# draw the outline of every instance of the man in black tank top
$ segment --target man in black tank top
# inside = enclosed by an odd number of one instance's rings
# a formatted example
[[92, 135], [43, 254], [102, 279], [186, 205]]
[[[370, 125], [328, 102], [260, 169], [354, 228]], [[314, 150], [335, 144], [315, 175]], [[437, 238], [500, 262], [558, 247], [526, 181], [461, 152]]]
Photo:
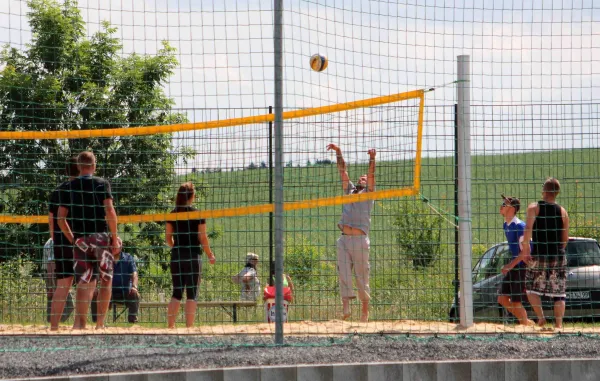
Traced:
[[[560, 190], [560, 184], [558, 180], [553, 178], [548, 178], [543, 185], [542, 194], [542, 200], [529, 205], [527, 212], [526, 230], [524, 235], [523, 250], [529, 259], [527, 274], [527, 293], [529, 301], [537, 315], [539, 327], [543, 327], [546, 322], [542, 307], [541, 296], [551, 297], [554, 301], [555, 328], [561, 329], [565, 310], [566, 288], [566, 258], [565, 251], [568, 241], [569, 219], [566, 210], [555, 202]], [[529, 244], [533, 239], [533, 249], [529, 256]]]

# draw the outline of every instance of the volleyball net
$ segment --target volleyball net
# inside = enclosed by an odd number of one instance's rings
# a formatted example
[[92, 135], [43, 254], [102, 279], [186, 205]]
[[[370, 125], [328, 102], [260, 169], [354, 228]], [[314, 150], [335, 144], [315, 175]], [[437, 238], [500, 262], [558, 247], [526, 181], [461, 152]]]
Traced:
[[[573, 235], [593, 240], [583, 245], [575, 263], [598, 265], [592, 243], [597, 237], [598, 96], [596, 82], [599, 47], [594, 42], [594, 6], [586, 3], [542, 8], [535, 2], [513, 10], [513, 4], [440, 5], [377, 1], [284, 1], [283, 53], [283, 120], [280, 131], [283, 142], [284, 271], [295, 285], [287, 316], [291, 333], [331, 334], [353, 332], [360, 317], [359, 301], [353, 301], [351, 318], [343, 323], [336, 244], [343, 204], [374, 200], [370, 234], [371, 315], [364, 332], [455, 332], [459, 301], [459, 243], [471, 251], [473, 268], [463, 270], [483, 292], [472, 306], [476, 322], [494, 323], [478, 329], [487, 332], [514, 328], [514, 319], [498, 306], [496, 288], [507, 251], [499, 208], [499, 193], [520, 197], [523, 206], [539, 198], [539, 186], [548, 175], [561, 179], [561, 198], [572, 216]], [[129, 326], [125, 303], [113, 303], [106, 323], [120, 333], [165, 328], [172, 288], [171, 253], [166, 243], [166, 221], [206, 218], [209, 242], [218, 260], [215, 266], [203, 261], [196, 330], [175, 333], [271, 333], [263, 292], [274, 274], [274, 97], [274, 11], [272, 0], [244, 2], [194, 1], [8, 0], [0, 12], [0, 42], [7, 45], [0, 57], [0, 328], [9, 333], [44, 333], [53, 288], [48, 276], [48, 197], [65, 180], [64, 167], [70, 156], [86, 150], [96, 153], [97, 175], [110, 180], [124, 251], [134, 257], [139, 280], [138, 328]], [[472, 54], [467, 92], [471, 95], [472, 209], [472, 241], [458, 242], [458, 219], [457, 84], [456, 56]], [[341, 148], [352, 183], [368, 172], [369, 149], [376, 149], [376, 191], [344, 196], [335, 155], [325, 147], [333, 143]], [[571, 290], [567, 311], [576, 320], [594, 320], [597, 291], [585, 285]], [[244, 286], [231, 280], [246, 264], [247, 253], [258, 254], [259, 293], [250, 302], [243, 300]], [[196, 186], [195, 213], [172, 214], [179, 185], [190, 181]], [[328, 57], [328, 67], [320, 73], [310, 69], [309, 60], [313, 53]], [[61, 327], [65, 333], [74, 320], [72, 310]], [[178, 326], [183, 327], [184, 316], [180, 312]]]

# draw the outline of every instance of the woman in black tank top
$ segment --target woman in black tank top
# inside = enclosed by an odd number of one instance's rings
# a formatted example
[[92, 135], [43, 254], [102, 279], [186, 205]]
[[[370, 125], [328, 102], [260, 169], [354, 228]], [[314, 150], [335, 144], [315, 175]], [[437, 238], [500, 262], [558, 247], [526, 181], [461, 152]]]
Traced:
[[[206, 230], [206, 224], [204, 219], [186, 219], [184, 220], [167, 221], [166, 228], [166, 242], [171, 248], [171, 259], [170, 266], [173, 285], [173, 291], [171, 300], [168, 306], [167, 317], [168, 328], [174, 328], [181, 300], [185, 291], [187, 297], [185, 307], [186, 324], [188, 328], [194, 325], [197, 306], [197, 294], [201, 276], [202, 268], [201, 256], [203, 251], [208, 257], [211, 264], [215, 264], [215, 258], [210, 247]], [[191, 206], [195, 197], [195, 187], [190, 181], [180, 186], [176, 199], [176, 207], [171, 213], [193, 212], [197, 210]]]

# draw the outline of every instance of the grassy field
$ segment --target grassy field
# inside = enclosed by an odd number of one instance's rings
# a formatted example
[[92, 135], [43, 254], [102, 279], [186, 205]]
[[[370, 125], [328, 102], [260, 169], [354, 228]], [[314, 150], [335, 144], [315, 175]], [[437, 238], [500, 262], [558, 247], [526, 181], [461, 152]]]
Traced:
[[[434, 213], [418, 198], [404, 198], [377, 201], [372, 215], [371, 248], [371, 282], [373, 310], [371, 317], [376, 320], [414, 319], [427, 320], [445, 320], [454, 294], [454, 176], [453, 157], [423, 159], [421, 193], [448, 221], [443, 224], [440, 256], [429, 268], [414, 269], [407, 253], [397, 245], [397, 235], [401, 233], [391, 223], [398, 217], [397, 208], [401, 203], [416, 202], [423, 206], [423, 213]], [[576, 150], [472, 156], [472, 220], [474, 257], [480, 254], [484, 248], [503, 240], [502, 220], [498, 213], [501, 193], [521, 197], [522, 205], [539, 199], [541, 186], [546, 176], [558, 177], [563, 186], [559, 201], [570, 213], [573, 221], [596, 221], [595, 217], [600, 208], [599, 149]], [[337, 223], [342, 208], [338, 206], [288, 212], [285, 216], [286, 271], [296, 274], [308, 274], [307, 278], [296, 276], [296, 300], [290, 311], [290, 320], [325, 320], [339, 317], [340, 309], [335, 262], [338, 232]], [[214, 266], [204, 263], [204, 277], [200, 293], [203, 300], [234, 300], [239, 298], [239, 291], [229, 278], [244, 266], [243, 259], [248, 251], [261, 255], [260, 275], [262, 284], [267, 283], [269, 268], [269, 215], [253, 215], [209, 220], [209, 229], [218, 228], [223, 234], [211, 244], [219, 262]], [[211, 173], [196, 173], [179, 176], [173, 184], [189, 180], [207, 186], [207, 198], [196, 206], [206, 209], [262, 204], [269, 202], [269, 172], [266, 168], [242, 171]], [[284, 168], [286, 201], [341, 195], [341, 190], [338, 173], [334, 165]], [[0, 310], [3, 322], [43, 321], [40, 308], [34, 315], [22, 311], [30, 310], [34, 300], [36, 306], [44, 306], [43, 287], [35, 282], [21, 285], [12, 283], [21, 280], [2, 278], [4, 290]], [[377, 170], [377, 189], [389, 189], [408, 184], [412, 178], [410, 163], [379, 163]], [[147, 277], [141, 280], [143, 299], [158, 300], [160, 294], [170, 295], [170, 274], [155, 266], [146, 271]], [[220, 308], [202, 311], [199, 318], [204, 325], [231, 320]], [[240, 314], [240, 321], [263, 321], [264, 315], [262, 307], [245, 309]], [[143, 311], [140, 320], [159, 325], [164, 321], [164, 311]], [[348, 168], [353, 180], [366, 171], [366, 166], [359, 165]], [[37, 296], [26, 303], [19, 296], [23, 286]], [[308, 268], [295, 268], [308, 253], [317, 260], [308, 261]], [[407, 215], [402, 217], [419, 223], [419, 216]]]
[[[396, 215], [396, 209], [401, 202], [416, 202], [411, 198], [376, 201], [372, 219], [371, 246], [371, 288], [375, 308], [373, 317], [383, 319], [405, 318], [444, 319], [454, 292], [454, 226], [454, 176], [453, 157], [423, 159], [421, 194], [451, 222], [443, 224], [442, 254], [432, 267], [422, 270], [414, 270], [406, 254], [396, 244], [397, 229], [391, 224]], [[498, 213], [501, 193], [520, 197], [524, 206], [539, 199], [541, 186], [547, 176], [560, 178], [563, 187], [559, 200], [571, 213], [572, 218], [594, 220], [600, 206], [597, 196], [600, 185], [598, 179], [599, 149], [583, 149], [581, 150], [541, 152], [490, 156], [472, 156], [472, 222], [475, 257], [484, 248], [503, 240], [502, 220]], [[295, 252], [294, 244], [310, 244], [320, 252], [320, 259], [309, 282], [300, 286], [294, 314], [301, 319], [311, 318], [328, 319], [336, 316], [337, 290], [335, 267], [335, 242], [340, 232], [336, 227], [342, 207], [326, 207], [285, 213], [286, 258]], [[212, 244], [228, 268], [237, 263], [241, 268], [244, 254], [249, 251], [259, 253], [263, 259], [262, 266], [263, 280], [267, 279], [269, 244], [269, 217], [264, 215], [258, 215], [214, 220], [209, 223], [221, 227], [223, 236]], [[189, 175], [180, 179], [210, 184], [210, 194], [201, 207], [209, 209], [227, 206], [251, 205], [268, 202], [268, 169]], [[334, 165], [284, 169], [286, 200], [294, 200], [341, 195], [338, 173]], [[401, 170], [410, 171], [410, 166], [405, 163], [381, 163], [377, 170], [378, 189], [389, 189], [405, 183], [411, 178], [401, 174]], [[350, 176], [353, 180], [366, 171], [365, 166], [349, 167]], [[222, 285], [213, 285], [217, 289], [228, 289], [226, 276]], [[419, 219], [415, 216], [404, 216], [408, 219]]]

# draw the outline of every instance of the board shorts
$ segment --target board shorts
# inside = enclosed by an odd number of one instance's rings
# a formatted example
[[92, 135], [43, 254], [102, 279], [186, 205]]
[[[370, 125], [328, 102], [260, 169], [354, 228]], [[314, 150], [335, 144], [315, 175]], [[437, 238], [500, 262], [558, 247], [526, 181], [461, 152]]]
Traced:
[[527, 274], [527, 293], [531, 293], [543, 296], [558, 298], [562, 298], [566, 297], [566, 267], [567, 261], [564, 249], [555, 256], [534, 256], [528, 267]]
[[501, 295], [509, 296], [512, 302], [523, 302], [526, 298], [526, 277], [527, 269], [524, 267], [515, 267], [508, 272], [504, 277], [502, 281], [499, 293]]
[[74, 247], [74, 271], [77, 278], [77, 282], [87, 283], [91, 281], [100, 279], [106, 281], [111, 280], [113, 276], [114, 260], [110, 245], [110, 239], [107, 233], [96, 233], [91, 235], [86, 236], [76, 239]]

